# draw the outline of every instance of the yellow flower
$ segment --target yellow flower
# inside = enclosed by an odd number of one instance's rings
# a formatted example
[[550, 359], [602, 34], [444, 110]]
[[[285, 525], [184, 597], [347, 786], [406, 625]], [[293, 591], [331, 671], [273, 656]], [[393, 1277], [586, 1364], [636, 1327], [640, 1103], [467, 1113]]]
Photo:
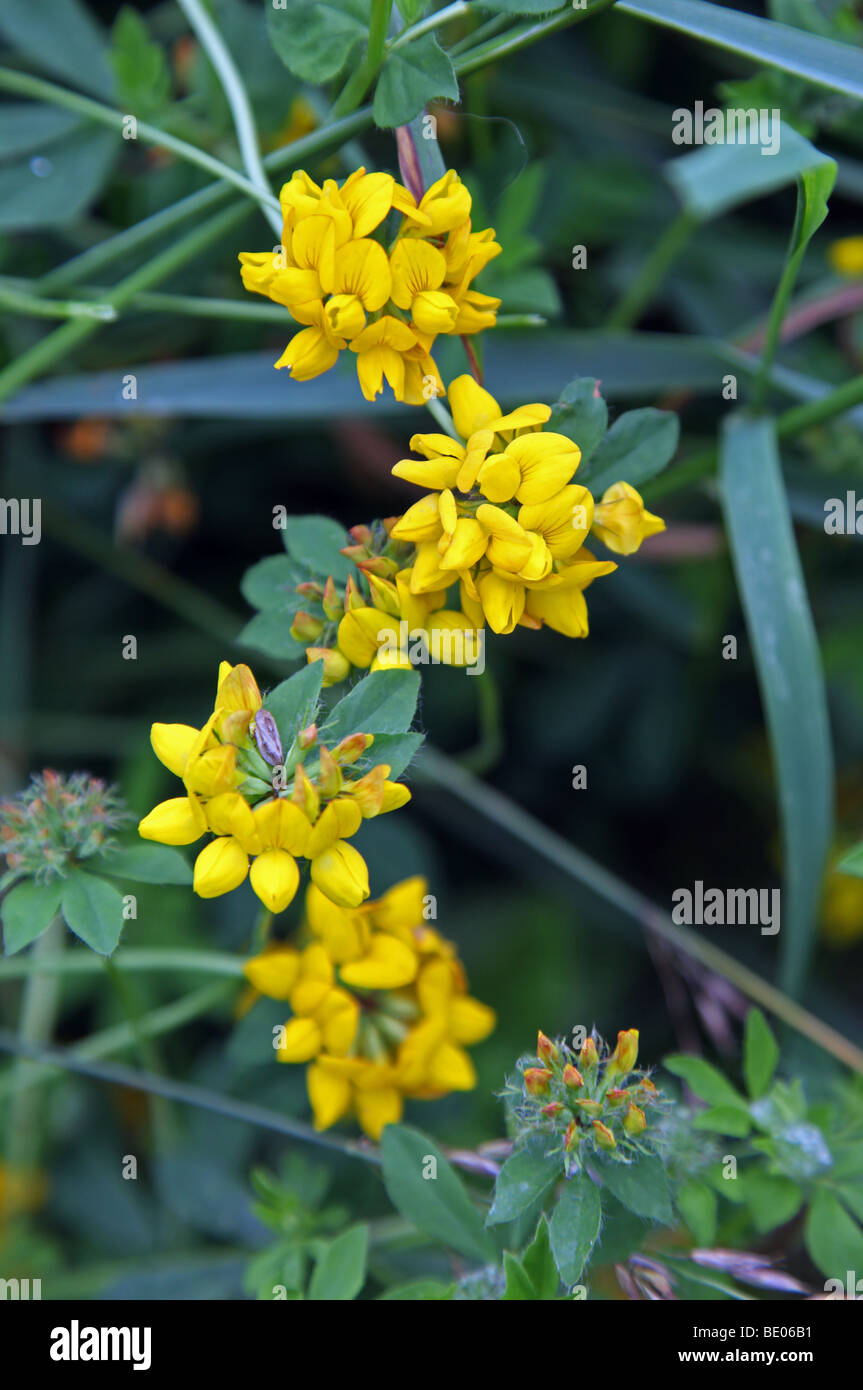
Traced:
[[326, 1130], [351, 1111], [355, 1112], [363, 1131], [374, 1140], [379, 1140], [386, 1124], [399, 1122], [403, 1112], [403, 1097], [399, 1088], [397, 1068], [392, 1064], [377, 1062], [364, 1058], [322, 1056], [307, 1072], [307, 1086], [316, 1130]]
[[637, 551], [644, 539], [665, 530], [665, 522], [645, 509], [643, 500], [635, 488], [624, 482], [617, 482], [605, 491], [601, 502], [595, 508], [593, 531], [613, 553], [628, 555]]
[[863, 236], [851, 236], [834, 241], [828, 249], [828, 258], [831, 265], [839, 274], [849, 276], [858, 276], [863, 275]]
[[[356, 354], [358, 378], [365, 397], [373, 401], [387, 380], [397, 399], [418, 405], [446, 392], [431, 351], [438, 334], [472, 334], [494, 325], [500, 300], [476, 292], [472, 283], [491, 258], [501, 252], [492, 229], [471, 231], [471, 197], [453, 170], [427, 191], [419, 208], [410, 193], [387, 174], [359, 168], [340, 186], [330, 178], [319, 186], [303, 171], [296, 171], [279, 195], [284, 220], [282, 244], [270, 252], [240, 252], [243, 287], [283, 306], [301, 327], [277, 362], [299, 380], [308, 380], [330, 369], [347, 346]], [[393, 209], [403, 216], [394, 241], [386, 240], [383, 223]]]

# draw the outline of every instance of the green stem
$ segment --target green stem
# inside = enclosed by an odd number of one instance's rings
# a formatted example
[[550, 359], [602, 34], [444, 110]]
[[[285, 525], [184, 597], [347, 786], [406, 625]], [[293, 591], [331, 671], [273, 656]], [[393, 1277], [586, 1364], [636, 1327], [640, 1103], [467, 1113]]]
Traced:
[[[136, 294], [160, 282], [189, 261], [198, 256], [220, 237], [238, 225], [248, 214], [248, 205], [241, 204], [227, 209], [156, 256], [118, 284], [111, 292], [107, 301], [117, 312], [132, 301]], [[45, 372], [94, 333], [100, 325], [95, 320], [73, 319], [43, 338], [0, 372], [0, 402], [7, 399], [33, 378]]]
[[655, 245], [636, 279], [624, 294], [608, 318], [606, 324], [606, 329], [624, 329], [632, 327], [639, 319], [662, 283], [675, 260], [691, 236], [697, 224], [695, 219], [685, 209], [670, 223]]
[[[288, 315], [286, 308], [273, 304], [256, 304], [249, 301], [155, 292], [143, 292], [136, 295], [130, 305], [131, 309], [142, 312], [162, 312], [204, 318], [214, 318], [221, 321], [230, 320], [277, 323], [284, 326]], [[80, 293], [91, 293], [100, 297], [109, 292], [103, 288], [85, 287]]]
[[[777, 432], [780, 437], [790, 437], [844, 413], [863, 402], [863, 374], [853, 379], [818, 399], [789, 409], [777, 417]], [[646, 483], [642, 489], [644, 499], [652, 502], [700, 480], [715, 471], [719, 453], [714, 445], [700, 451], [676, 468]]]
[[111, 322], [117, 318], [117, 313], [112, 305], [105, 303], [90, 303], [71, 301], [48, 300], [21, 288], [19, 284], [0, 279], [0, 306], [14, 313], [27, 316], [64, 319], [77, 318], [95, 319], [104, 322]]
[[[125, 260], [153, 240], [168, 235], [184, 222], [213, 212], [232, 198], [232, 187], [224, 182], [218, 182], [188, 196], [131, 227], [108, 238], [46, 274], [39, 282], [40, 290], [50, 293], [89, 278], [117, 260]], [[267, 156], [263, 162], [265, 168], [277, 172], [291, 165], [298, 166], [328, 152], [372, 124], [371, 109], [366, 107], [341, 121], [309, 133]]]
[[[56, 84], [22, 73], [0, 67], [0, 89], [63, 107], [91, 120], [122, 132], [128, 119], [127, 115]], [[170, 150], [179, 157], [232, 184], [264, 207], [279, 209], [278, 201], [271, 192], [264, 192], [246, 177], [200, 149], [136, 117], [136, 136], [147, 143]]]
[[501, 39], [482, 44], [455, 58], [454, 64], [457, 75], [462, 76], [521, 51], [526, 47], [611, 7], [617, 0], [595, 0], [583, 10], [569, 10], [555, 17], [524, 25], [506, 32]]
[[[33, 1168], [38, 1161], [41, 1135], [41, 1107], [39, 1097], [32, 1092], [29, 1085], [33, 1070], [32, 1063], [20, 1057], [13, 1071], [6, 1143], [6, 1156], [11, 1169], [24, 1173]], [[50, 1039], [53, 1030], [59, 996], [59, 980], [56, 975], [34, 973], [27, 981], [24, 991], [19, 1027], [19, 1036], [24, 1043], [40, 1044]], [[36, 941], [31, 954], [35, 960], [44, 961], [48, 954], [58, 955], [63, 950], [65, 942], [65, 926], [56, 918], [49, 927]]]
[[[121, 948], [114, 957], [124, 973], [162, 971], [213, 975], [236, 979], [244, 979], [242, 958], [227, 953], [167, 948]], [[35, 950], [31, 954], [0, 958], [0, 982], [45, 974], [53, 976], [99, 974], [103, 968], [101, 958], [91, 952], [81, 950], [50, 955]]]
[[774, 297], [767, 323], [764, 345], [761, 354], [761, 365], [755, 382], [753, 394], [753, 406], [756, 411], [764, 409], [769, 383], [769, 375], [780, 339], [783, 322], [806, 250], [808, 243], [801, 235], [806, 206], [806, 197], [802, 179], [797, 180], [797, 202], [794, 223], [784, 266]]
[[377, 75], [385, 55], [386, 39], [394, 0], [371, 0], [369, 35], [365, 56], [359, 67], [351, 74], [333, 106], [331, 114], [333, 119], [346, 115], [358, 106]]
[[487, 669], [476, 677], [479, 711], [479, 739], [475, 747], [460, 755], [457, 760], [461, 767], [476, 776], [483, 775], [492, 769], [500, 759], [504, 746], [499, 689], [491, 671]]
[[465, 0], [454, 0], [454, 2], [437, 11], [410, 27], [405, 29], [394, 39], [388, 44], [389, 51], [393, 51], [416, 39], [445, 25], [456, 19], [471, 13], [473, 7]]
[[480, 24], [470, 33], [450, 46], [448, 51], [453, 60], [461, 53], [472, 48], [478, 48], [491, 38], [495, 36], [512, 24], [513, 16], [507, 13], [499, 14]]
[[[97, 1060], [121, 1051], [136, 1044], [138, 1038], [151, 1038], [172, 1032], [205, 1013], [226, 996], [226, 981], [218, 980], [191, 992], [178, 1000], [150, 1011], [138, 1018], [135, 1031], [129, 1023], [119, 1024], [93, 1034], [84, 1041], [71, 1048], [72, 1054], [86, 1060]], [[26, 1085], [30, 1087], [42, 1084], [57, 1076], [51, 1067], [36, 1063]], [[0, 1082], [0, 1099], [12, 1088], [12, 1082], [4, 1077]]]
[[[141, 1027], [141, 1012], [136, 998], [122, 972], [111, 957], [103, 957], [103, 965], [125, 1016], [143, 1066], [158, 1075], [165, 1075], [158, 1051], [151, 1035]], [[168, 1102], [161, 1096], [153, 1094], [150, 1109], [153, 1141], [157, 1154], [164, 1156], [177, 1146], [179, 1131]]]
[[243, 80], [217, 27], [199, 0], [178, 0], [216, 72], [231, 111], [242, 160], [250, 181], [261, 199], [264, 212], [277, 235], [282, 238], [282, 220], [279, 202], [274, 197], [262, 164], [254, 117]]
[[539, 857], [582, 884], [620, 912], [632, 918], [674, 948], [730, 980], [744, 994], [856, 1072], [863, 1074], [863, 1050], [733, 957], [692, 932], [683, 931], [663, 911], [602, 866], [522, 810], [501, 793], [477, 780], [452, 760], [426, 745], [417, 764], [417, 780], [439, 787], [518, 840]]

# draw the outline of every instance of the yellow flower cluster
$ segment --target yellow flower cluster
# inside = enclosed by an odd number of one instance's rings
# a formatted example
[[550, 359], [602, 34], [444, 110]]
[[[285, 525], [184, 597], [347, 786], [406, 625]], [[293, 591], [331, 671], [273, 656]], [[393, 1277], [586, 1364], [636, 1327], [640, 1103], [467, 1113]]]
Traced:
[[259, 993], [289, 1003], [292, 1015], [281, 1032], [277, 1054], [281, 1062], [308, 1063], [307, 1083], [316, 1129], [326, 1129], [353, 1112], [368, 1135], [377, 1140], [386, 1124], [400, 1120], [405, 1098], [430, 1099], [475, 1087], [477, 1077], [466, 1047], [484, 1040], [496, 1025], [493, 1011], [467, 994], [467, 983], [453, 946], [428, 925], [423, 914], [428, 900], [425, 881], [418, 877], [397, 884], [379, 900], [352, 911], [336, 905], [312, 883], [306, 895], [306, 945], [274, 945], [246, 963], [245, 974]]
[[[417, 405], [446, 392], [430, 351], [438, 334], [470, 335], [494, 325], [500, 301], [471, 288], [479, 272], [501, 249], [491, 229], [472, 232], [470, 193], [452, 169], [426, 191], [419, 204], [391, 175], [358, 169], [340, 186], [330, 178], [319, 187], [304, 171], [296, 171], [282, 189], [283, 243], [272, 252], [240, 253], [244, 287], [283, 305], [303, 328], [292, 339], [275, 367], [288, 367], [296, 380], [310, 380], [331, 368], [346, 347], [356, 355], [359, 381], [365, 398], [373, 401], [387, 380], [398, 400]], [[392, 210], [402, 217], [394, 239], [388, 239], [383, 226]]]
[[581, 457], [579, 446], [566, 436], [541, 429], [552, 413], [546, 404], [527, 404], [504, 416], [496, 400], [467, 374], [452, 382], [449, 399], [459, 440], [440, 434], [414, 435], [410, 447], [424, 458], [402, 460], [392, 469], [396, 476], [431, 489], [391, 526], [391, 537], [417, 546], [408, 584], [412, 595], [435, 597], [459, 580], [462, 609], [476, 629], [487, 623], [497, 633], [511, 633], [518, 624], [537, 629], [544, 623], [568, 636], [579, 637], [588, 634], [587, 611], [583, 591], [593, 580], [617, 568], [613, 561], [597, 559], [582, 547], [591, 530], [613, 553], [628, 555], [637, 550], [643, 539], [664, 529], [664, 521], [646, 511], [639, 493], [626, 482], [613, 484], [597, 505], [588, 489], [572, 481]]
[[372, 734], [356, 733], [331, 750], [318, 744], [316, 727], [290, 731], [291, 741], [284, 757], [280, 733], [271, 715], [264, 709], [260, 691], [249, 666], [221, 663], [214, 711], [201, 730], [181, 724], [153, 724], [151, 743], [160, 761], [184, 782], [185, 795], [160, 803], [138, 824], [141, 837], [171, 845], [192, 844], [209, 831], [214, 837], [198, 854], [194, 871], [194, 891], [207, 899], [232, 891], [248, 877], [258, 898], [272, 913], [282, 913], [295, 896], [301, 878], [297, 859], [309, 860], [311, 880], [333, 903], [356, 909], [370, 894], [367, 866], [359, 851], [348, 842], [364, 820], [404, 805], [411, 797], [406, 786], [388, 780], [389, 766], [381, 763], [354, 781], [343, 772], [373, 744]]

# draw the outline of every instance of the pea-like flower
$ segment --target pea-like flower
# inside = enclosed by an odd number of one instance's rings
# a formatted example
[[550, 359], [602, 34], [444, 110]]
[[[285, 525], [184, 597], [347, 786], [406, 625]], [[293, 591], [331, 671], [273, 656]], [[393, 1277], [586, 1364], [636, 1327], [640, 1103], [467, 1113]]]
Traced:
[[[244, 287], [283, 306], [301, 327], [275, 365], [288, 368], [296, 380], [309, 380], [332, 368], [345, 348], [356, 354], [358, 378], [365, 398], [373, 400], [387, 381], [398, 400], [418, 405], [446, 392], [431, 350], [438, 335], [472, 335], [494, 325], [500, 301], [477, 291], [472, 284], [486, 264], [502, 250], [491, 229], [472, 231], [470, 193], [452, 169], [427, 190], [420, 203], [389, 174], [359, 169], [340, 185], [330, 178], [319, 186], [303, 171], [296, 171], [282, 189], [283, 240], [272, 252], [243, 252], [239, 256]], [[388, 228], [391, 213], [400, 219], [397, 229]]]

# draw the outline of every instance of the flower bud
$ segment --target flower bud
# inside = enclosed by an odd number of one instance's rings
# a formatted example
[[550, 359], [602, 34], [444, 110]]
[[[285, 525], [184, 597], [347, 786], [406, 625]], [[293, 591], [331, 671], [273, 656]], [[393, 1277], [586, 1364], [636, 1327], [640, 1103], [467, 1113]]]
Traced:
[[544, 1068], [527, 1068], [524, 1073], [524, 1084], [527, 1091], [532, 1095], [539, 1095], [547, 1093], [552, 1075], [550, 1071]]
[[564, 1137], [564, 1148], [567, 1153], [572, 1152], [578, 1145], [580, 1141], [580, 1134], [576, 1121], [572, 1120], [567, 1127]]
[[317, 818], [320, 807], [320, 799], [316, 788], [310, 780], [301, 762], [295, 770], [291, 799], [304, 813], [310, 822], [314, 823]]
[[320, 747], [320, 771], [317, 781], [319, 792], [324, 799], [329, 800], [337, 796], [342, 788], [342, 777], [340, 768], [333, 755], [325, 746]]
[[599, 1120], [593, 1120], [593, 1127], [595, 1139], [598, 1146], [604, 1150], [611, 1151], [616, 1148], [616, 1141], [614, 1136], [610, 1129]]
[[358, 608], [366, 607], [366, 601], [352, 576], [349, 576], [346, 584], [345, 595], [345, 612]]
[[546, 1063], [557, 1061], [560, 1055], [559, 1050], [555, 1044], [541, 1031], [539, 1030], [537, 1042], [537, 1054], [540, 1059]]
[[308, 597], [321, 598], [323, 591], [321, 586], [317, 581], [304, 581], [297, 585], [295, 591], [304, 597]]
[[273, 716], [267, 710], [261, 709], [256, 712], [254, 720], [254, 737], [259, 752], [264, 760], [272, 766], [279, 766], [285, 761], [279, 732]]
[[296, 641], [305, 645], [316, 640], [320, 635], [324, 627], [323, 621], [300, 609], [296, 614], [290, 629], [290, 634]]
[[548, 1118], [553, 1119], [562, 1113], [564, 1107], [560, 1102], [554, 1101], [542, 1107], [541, 1108], [541, 1113]]
[[636, 1088], [637, 1091], [642, 1094], [644, 1098], [651, 1100], [659, 1095], [659, 1091], [651, 1079], [647, 1077], [643, 1077]]
[[351, 670], [351, 664], [341, 651], [330, 648], [307, 646], [306, 651], [306, 659], [309, 664], [319, 660], [324, 662], [324, 686], [334, 685], [345, 679]]
[[617, 1044], [606, 1065], [606, 1078], [626, 1074], [632, 1070], [636, 1063], [638, 1052], [639, 1032], [635, 1028], [618, 1032]]
[[575, 1099], [573, 1103], [583, 1111], [589, 1115], [596, 1115], [601, 1112], [602, 1107], [600, 1102], [592, 1099]]
[[312, 723], [298, 733], [297, 738], [297, 745], [300, 750], [306, 751], [314, 745], [317, 740], [318, 732], [316, 724]]
[[579, 1053], [578, 1064], [582, 1071], [586, 1070], [596, 1065], [598, 1061], [598, 1054], [595, 1041], [592, 1037], [588, 1037], [584, 1043]]
[[373, 534], [370, 528], [364, 524], [359, 524], [349, 528], [349, 533], [355, 542], [360, 545], [367, 547], [371, 545], [373, 540]]
[[343, 739], [333, 751], [333, 755], [339, 764], [352, 764], [374, 743], [374, 734], [356, 733]]
[[572, 1064], [567, 1064], [564, 1069], [562, 1075], [562, 1079], [565, 1085], [572, 1089], [578, 1089], [584, 1086], [583, 1078], [578, 1069]]
[[329, 575], [322, 596], [322, 604], [325, 615], [331, 622], [344, 615], [345, 607], [344, 602], [337, 589], [333, 577]]
[[636, 1136], [644, 1131], [647, 1123], [644, 1112], [638, 1107], [630, 1102], [623, 1120], [623, 1126], [626, 1133], [632, 1136]]
[[606, 1095], [606, 1100], [611, 1108], [616, 1108], [623, 1104], [624, 1101], [628, 1099], [630, 1093], [628, 1089], [614, 1088], [608, 1091]]

